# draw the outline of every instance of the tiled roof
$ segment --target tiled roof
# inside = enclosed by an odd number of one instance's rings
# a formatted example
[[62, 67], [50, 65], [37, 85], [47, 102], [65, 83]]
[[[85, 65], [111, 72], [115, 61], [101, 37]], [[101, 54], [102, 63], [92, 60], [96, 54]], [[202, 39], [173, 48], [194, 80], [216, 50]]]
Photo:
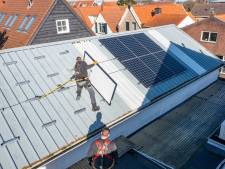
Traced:
[[[5, 13], [6, 15], [1, 23], [0, 27], [0, 31], [2, 31], [5, 29], [4, 26], [5, 21], [7, 20], [10, 15], [18, 15], [18, 17], [13, 26], [9, 29], [7, 29], [7, 34], [9, 38], [4, 46], [4, 48], [8, 48], [22, 46], [28, 44], [30, 39], [32, 38], [32, 36], [39, 27], [42, 22], [47, 14], [49, 10], [54, 3], [56, 1], [50, 0], [42, 0], [34, 1], [32, 6], [30, 9], [28, 6], [28, 1], [26, 0], [15, 0], [17, 1], [12, 0], [8, 0], [3, 4], [2, 4], [0, 9], [1, 13]], [[22, 22], [25, 16], [35, 16], [35, 20], [28, 31], [27, 32], [19, 31], [17, 30]]]
[[83, 20], [90, 29], [92, 28], [93, 24], [90, 19], [90, 16], [96, 16], [96, 17], [100, 14], [101, 14], [109, 26], [112, 31], [112, 32], [116, 32], [116, 27], [117, 25], [121, 19], [125, 11], [126, 7], [122, 7], [115, 5], [105, 5], [103, 6], [96, 6], [78, 7], [74, 7], [74, 10], [81, 16]]
[[[76, 1], [73, 5], [75, 7], [85, 7], [90, 6], [88, 7], [92, 6], [95, 6], [96, 5], [94, 1], [92, 0], [82, 1], [84, 0], [80, 0]], [[115, 5], [118, 3], [116, 1], [112, 1], [106, 2], [108, 1], [105, 2], [104, 0], [104, 5]]]
[[90, 19], [89, 17], [91, 16], [95, 16], [97, 17], [100, 12], [101, 8], [100, 6], [96, 6], [80, 7], [76, 7], [74, 6], [73, 8], [76, 12], [82, 19], [89, 28], [92, 29], [90, 28], [94, 25], [93, 24]]
[[216, 15], [219, 14], [225, 14], [225, 3], [211, 3], [207, 4], [197, 4], [193, 7], [191, 11], [194, 16], [209, 16], [211, 11], [213, 10]]
[[104, 6], [103, 11], [101, 13], [104, 18], [108, 24], [112, 31], [112, 32], [116, 32], [116, 27], [120, 21], [125, 11], [125, 9], [128, 7], [120, 7], [116, 5], [117, 6]]
[[222, 15], [216, 15], [217, 18], [225, 22], [225, 14], [220, 14]]
[[133, 6], [134, 9], [142, 24], [148, 24], [154, 19], [156, 15], [153, 16], [152, 14], [152, 10], [153, 12], [155, 8], [161, 8], [161, 14], [176, 14], [180, 15], [182, 14], [186, 14], [186, 12], [183, 6], [184, 5], [179, 4], [165, 3], [159, 4], [161, 3], [152, 3], [154, 4], [142, 5]]
[[182, 15], [176, 14], [162, 14], [154, 16], [152, 20], [151, 21], [151, 22], [144, 24], [144, 27], [151, 27], [165, 25], [172, 24], [179, 25], [187, 16], [186, 14]]

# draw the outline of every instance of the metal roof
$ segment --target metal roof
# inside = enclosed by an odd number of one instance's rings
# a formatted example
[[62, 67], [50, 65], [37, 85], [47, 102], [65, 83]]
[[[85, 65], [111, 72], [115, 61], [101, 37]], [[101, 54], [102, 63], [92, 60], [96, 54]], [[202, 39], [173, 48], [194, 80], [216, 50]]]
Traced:
[[216, 82], [191, 98], [162, 117], [140, 130], [128, 139], [142, 148], [139, 150], [154, 158], [158, 159], [175, 168], [186, 169], [198, 168], [211, 169], [216, 167], [221, 158], [214, 153], [211, 153], [206, 149], [205, 144], [209, 135], [218, 127], [225, 118], [225, 82], [218, 80]]
[[[4, 50], [0, 52], [0, 112], [0, 165], [4, 169], [8, 169], [21, 168], [25, 166], [30, 166], [35, 162], [49, 156], [53, 153], [58, 151], [83, 138], [89, 133], [101, 127], [105, 124], [108, 124], [125, 115], [129, 112], [151, 103], [152, 100], [162, 96], [191, 81], [206, 74], [213, 69], [217, 69], [221, 64], [218, 60], [214, 59], [214, 64], [209, 69], [205, 67], [203, 62], [197, 62], [188, 55], [183, 53], [181, 48], [174, 47], [175, 40], [168, 41], [167, 38], [171, 35], [160, 33], [170, 31], [169, 34], [177, 34], [176, 39], [181, 42], [186, 43], [187, 39], [191, 42], [196, 43], [173, 25], [168, 26], [112, 35], [86, 38], [70, 41], [59, 42]], [[163, 82], [159, 83], [148, 89], [141, 85], [135, 77], [127, 70], [122, 65], [107, 49], [102, 46], [98, 40], [100, 38], [119, 36], [139, 32], [143, 32], [158, 44], [165, 50], [173, 53], [173, 57], [186, 67], [186, 71]], [[63, 83], [71, 77], [76, 55], [83, 55], [84, 51], [88, 51], [99, 63], [102, 68], [117, 84], [114, 96], [110, 106], [101, 96], [101, 91], [95, 91], [97, 102], [101, 108], [100, 112], [93, 112], [91, 109], [90, 99], [87, 91], [83, 90], [81, 99], [78, 101], [75, 94], [76, 88], [76, 83], [67, 84], [64, 89], [55, 92], [42, 99], [38, 99], [34, 96], [40, 96], [52, 89], [58, 84]], [[199, 50], [199, 45], [191, 45], [195, 51]], [[106, 83], [100, 82], [98, 87], [103, 88]], [[204, 60], [205, 56], [197, 52], [195, 53]], [[207, 53], [206, 49], [200, 48], [203, 52]]]

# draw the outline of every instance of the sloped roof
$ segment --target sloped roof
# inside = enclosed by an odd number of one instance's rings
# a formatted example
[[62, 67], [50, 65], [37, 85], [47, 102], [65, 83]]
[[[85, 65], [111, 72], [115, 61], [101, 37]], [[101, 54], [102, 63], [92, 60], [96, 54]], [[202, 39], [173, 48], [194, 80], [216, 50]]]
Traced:
[[[86, 1], [82, 0], [77, 0], [79, 1], [75, 1], [73, 5], [73, 7], [85, 7], [90, 6], [88, 7], [93, 6], [97, 6], [93, 0], [84, 0]], [[104, 1], [104, 3], [103, 1], [104, 5], [117, 5], [117, 1]]]
[[154, 16], [152, 20], [151, 21], [151, 22], [144, 24], [144, 28], [145, 26], [147, 27], [151, 27], [165, 25], [172, 24], [179, 25], [187, 16], [186, 14], [182, 15], [178, 14], [162, 14]]
[[161, 14], [158, 15], [165, 14], [173, 14], [182, 15], [186, 14], [187, 15], [185, 10], [182, 4], [166, 3], [151, 3], [153, 4], [143, 5], [137, 5], [133, 6], [134, 9], [142, 24], [150, 24], [151, 22], [157, 15], [152, 16], [152, 10], [153, 12], [155, 8], [161, 8]]
[[112, 31], [115, 32], [116, 32], [116, 27], [121, 19], [127, 7], [121, 7], [117, 5], [103, 5], [102, 7], [100, 6], [96, 6], [78, 7], [74, 7], [74, 9], [82, 18], [86, 23], [89, 28], [91, 29], [94, 23], [91, 23], [90, 16], [96, 16], [96, 17], [100, 14], [101, 14], [109, 26]]
[[78, 7], [74, 6], [73, 8], [76, 12], [82, 19], [90, 29], [92, 28], [93, 24], [90, 19], [90, 18], [88, 17], [93, 16], [97, 17], [101, 10], [101, 7], [99, 6], [94, 6], [82, 7]]
[[211, 11], [213, 10], [215, 15], [221, 14], [225, 14], [225, 4], [223, 3], [210, 3], [208, 4], [195, 4], [191, 11], [191, 13], [195, 16], [209, 16]]
[[[1, 125], [0, 132], [0, 163], [3, 169], [13, 168], [21, 168], [25, 166], [32, 166], [40, 164], [68, 151], [83, 141], [87, 140], [86, 134], [96, 134], [95, 132], [105, 124], [116, 124], [121, 120], [125, 120], [136, 113], [137, 109], [143, 106], [149, 106], [153, 101], [157, 101], [163, 98], [193, 81], [220, 67], [222, 63], [214, 58], [215, 57], [187, 35], [173, 25], [169, 25], [164, 27], [155, 28], [98, 37], [92, 37], [68, 41], [58, 42], [24, 47], [5, 50], [0, 51], [0, 79], [1, 83], [0, 90], [0, 121]], [[162, 49], [154, 53], [168, 52], [171, 56], [171, 60], [175, 60], [184, 66], [185, 70], [147, 88], [120, 62], [116, 55], [112, 54], [109, 49], [103, 46], [101, 42], [102, 39], [109, 40], [114, 38], [134, 36], [137, 38], [143, 34], [155, 43], [159, 45]], [[91, 108], [89, 94], [85, 89], [82, 93], [81, 100], [76, 100], [75, 84], [71, 82], [62, 89], [41, 99], [35, 96], [41, 96], [50, 90], [69, 79], [73, 73], [71, 69], [74, 65], [75, 56], [83, 55], [86, 50], [93, 58], [99, 62], [98, 66], [117, 84], [111, 104], [110, 106], [102, 96], [101, 90], [95, 91], [97, 103], [101, 106], [100, 112], [93, 112]], [[102, 91], [106, 87], [106, 81], [102, 81], [98, 84]], [[131, 49], [138, 50], [147, 50], [139, 45]], [[165, 66], [165, 62], [160, 62], [156, 66]], [[116, 46], [114, 50], [120, 50], [122, 46]], [[155, 72], [157, 77], [159, 72]]]
[[122, 7], [115, 5], [117, 6], [104, 6], [103, 8], [103, 12], [102, 10], [101, 14], [104, 18], [108, 24], [112, 31], [112, 32], [116, 32], [116, 27], [119, 23], [127, 7]]
[[225, 14], [220, 14], [222, 15], [216, 15], [215, 17], [225, 22]]
[[[9, 15], [18, 15], [18, 19], [16, 20], [14, 24], [11, 28], [7, 30], [7, 34], [9, 37], [5, 45], [4, 44], [4, 48], [9, 48], [14, 47], [23, 46], [29, 43], [29, 41], [32, 37], [32, 36], [38, 29], [40, 25], [43, 21], [51, 8], [55, 2], [56, 1], [50, 0], [45, 0], [33, 1], [33, 4], [31, 8], [28, 7], [28, 1], [26, 0], [17, 0], [15, 4], [15, 0], [7, 0], [2, 6], [0, 9], [1, 13], [3, 13], [7, 14], [7, 18], [5, 16], [1, 24], [0, 31], [2, 31], [5, 29], [3, 25], [8, 18]], [[31, 26], [31, 28], [26, 32], [17, 31], [25, 16], [36, 16], [35, 20]]]
[[[75, 13], [66, 0], [34, 0], [32, 1], [32, 5], [30, 8], [28, 5], [28, 0], [15, 0], [8, 0], [4, 2], [6, 3], [1, 3], [4, 1], [1, 1], [0, 14], [5, 14], [5, 16], [3, 20], [0, 24], [0, 31], [6, 30], [7, 32], [8, 37], [9, 37], [5, 44], [3, 48], [10, 48], [28, 45], [29, 44], [31, 44], [34, 37], [36, 35], [43, 23], [47, 18], [50, 13], [56, 4], [61, 1], [61, 2], [67, 6], [67, 8], [72, 12], [70, 13]], [[11, 28], [7, 27], [3, 27], [7, 19], [11, 16], [15, 16], [16, 14], [18, 17], [15, 21]], [[30, 29], [29, 27], [28, 31], [23, 30], [25, 29], [19, 30], [20, 25], [23, 23], [25, 17], [29, 17], [28, 18], [23, 27], [24, 28], [27, 26], [32, 17], [34, 17], [34, 19], [32, 23]], [[10, 22], [13, 20], [11, 18]]]

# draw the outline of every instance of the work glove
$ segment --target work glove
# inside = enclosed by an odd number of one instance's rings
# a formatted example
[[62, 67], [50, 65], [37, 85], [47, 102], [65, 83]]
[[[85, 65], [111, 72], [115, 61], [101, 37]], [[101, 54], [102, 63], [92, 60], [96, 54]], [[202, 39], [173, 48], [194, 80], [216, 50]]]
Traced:
[[95, 60], [94, 59], [93, 64], [97, 65], [95, 64], [97, 64], [99, 63]]

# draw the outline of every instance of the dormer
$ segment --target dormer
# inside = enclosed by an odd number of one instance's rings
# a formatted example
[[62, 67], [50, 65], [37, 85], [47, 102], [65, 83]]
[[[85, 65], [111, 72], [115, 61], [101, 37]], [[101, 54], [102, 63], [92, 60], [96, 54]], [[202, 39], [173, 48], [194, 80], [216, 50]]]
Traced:
[[162, 11], [162, 9], [158, 7], [154, 8], [154, 9], [151, 13], [152, 16], [160, 14]]
[[27, 8], [31, 8], [33, 3], [33, 0], [26, 0], [28, 1], [28, 5]]

